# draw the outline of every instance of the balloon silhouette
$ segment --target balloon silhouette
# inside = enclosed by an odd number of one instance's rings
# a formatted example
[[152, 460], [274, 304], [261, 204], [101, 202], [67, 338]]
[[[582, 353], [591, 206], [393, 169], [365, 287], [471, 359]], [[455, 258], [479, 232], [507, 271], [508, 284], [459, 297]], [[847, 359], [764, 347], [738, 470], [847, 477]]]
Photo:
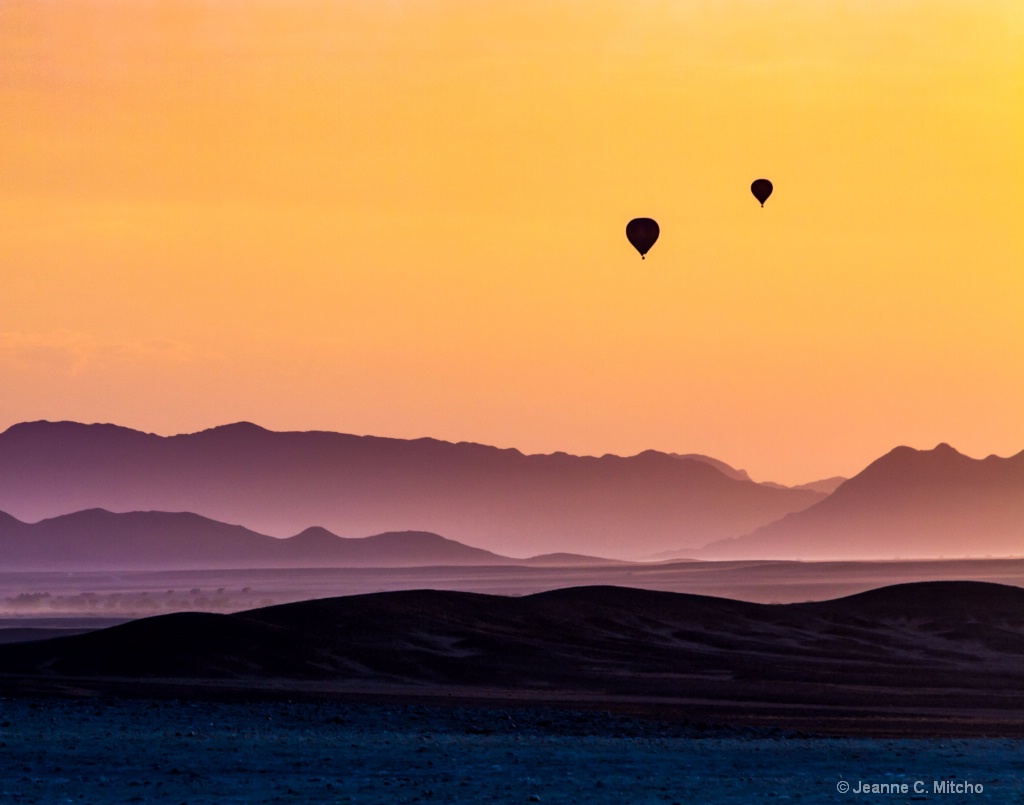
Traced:
[[660, 229], [656, 221], [650, 218], [637, 218], [630, 221], [626, 227], [626, 235], [628, 240], [640, 254], [642, 259], [659, 237]]
[[773, 186], [771, 181], [762, 178], [754, 181], [751, 186], [751, 191], [757, 200], [760, 202], [762, 207], [773, 191]]

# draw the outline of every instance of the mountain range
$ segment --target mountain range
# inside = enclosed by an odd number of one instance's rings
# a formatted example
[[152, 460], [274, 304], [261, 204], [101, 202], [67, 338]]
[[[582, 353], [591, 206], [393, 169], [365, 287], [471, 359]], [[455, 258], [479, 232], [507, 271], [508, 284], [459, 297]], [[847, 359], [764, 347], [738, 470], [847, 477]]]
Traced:
[[0, 567], [5, 571], [54, 571], [195, 569], [298, 568], [333, 567], [360, 568], [512, 565], [546, 567], [571, 565], [575, 567], [617, 563], [595, 557], [566, 554], [549, 554], [523, 559], [513, 559], [426, 532], [390, 532], [362, 538], [341, 538], [320, 527], [311, 527], [290, 538], [279, 539], [189, 513], [151, 512], [114, 513], [94, 508], [29, 524], [0, 511]]
[[525, 455], [517, 450], [428, 439], [405, 440], [322, 432], [273, 432], [245, 422], [195, 433], [165, 437], [111, 425], [38, 422], [15, 425], [0, 435], [0, 509], [21, 520], [32, 521], [99, 507], [111, 511], [187, 511], [277, 537], [294, 535], [313, 525], [349, 538], [394, 531], [425, 531], [514, 557], [557, 551], [634, 559], [651, 553], [739, 536], [821, 500], [825, 494], [811, 490], [776, 488], [728, 476], [706, 462], [650, 451], [634, 456]]
[[[143, 532], [153, 544], [147, 563], [176, 553], [170, 546], [171, 523], [179, 541], [178, 558], [191, 551], [218, 566], [390, 566], [396, 564], [492, 564], [559, 551], [569, 555], [548, 556], [549, 565], [594, 562], [586, 557], [811, 560], [1010, 556], [1024, 555], [1024, 454], [973, 460], [944, 443], [929, 451], [898, 446], [850, 479], [826, 479], [815, 490], [754, 483], [746, 473], [708, 456], [645, 452], [635, 456], [525, 455], [515, 450], [427, 439], [403, 440], [320, 432], [276, 433], [245, 423], [167, 438], [111, 425], [36, 422], [14, 426], [0, 435], [0, 511], [0, 535], [32, 532], [38, 545], [52, 544], [82, 560], [83, 533], [114, 563], [118, 538], [127, 546]], [[353, 539], [368, 534], [392, 535], [373, 545]], [[136, 544], [122, 558], [130, 565], [141, 549]], [[401, 552], [396, 534], [407, 534]]]

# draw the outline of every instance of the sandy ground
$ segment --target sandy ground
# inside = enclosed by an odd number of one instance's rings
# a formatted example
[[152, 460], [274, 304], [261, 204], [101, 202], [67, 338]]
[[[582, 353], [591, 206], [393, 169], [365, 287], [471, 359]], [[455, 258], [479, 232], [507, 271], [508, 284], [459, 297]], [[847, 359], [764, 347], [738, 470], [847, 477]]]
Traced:
[[[349, 703], [334, 701], [205, 702], [181, 700], [17, 697], [0, 700], [0, 803], [398, 803], [415, 802], [600, 803], [903, 802], [1024, 802], [1024, 741], [1011, 739], [903, 739], [823, 738], [776, 730], [713, 728], [699, 723], [552, 707], [435, 706], [407, 703]], [[908, 795], [854, 793], [865, 783], [908, 785]], [[984, 787], [981, 793], [934, 793], [943, 782]], [[926, 793], [914, 795], [915, 782]]]

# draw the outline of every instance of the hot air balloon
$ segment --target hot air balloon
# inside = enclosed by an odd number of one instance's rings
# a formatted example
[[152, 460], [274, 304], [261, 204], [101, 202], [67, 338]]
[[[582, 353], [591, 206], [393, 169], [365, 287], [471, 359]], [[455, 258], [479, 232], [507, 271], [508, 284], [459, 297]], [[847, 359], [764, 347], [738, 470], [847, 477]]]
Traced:
[[637, 218], [630, 221], [626, 227], [626, 235], [628, 240], [640, 254], [642, 259], [659, 237], [660, 229], [656, 221], [650, 218]]
[[761, 204], [762, 207], [773, 191], [773, 186], [771, 181], [762, 178], [754, 181], [751, 186], [751, 191], [755, 197]]

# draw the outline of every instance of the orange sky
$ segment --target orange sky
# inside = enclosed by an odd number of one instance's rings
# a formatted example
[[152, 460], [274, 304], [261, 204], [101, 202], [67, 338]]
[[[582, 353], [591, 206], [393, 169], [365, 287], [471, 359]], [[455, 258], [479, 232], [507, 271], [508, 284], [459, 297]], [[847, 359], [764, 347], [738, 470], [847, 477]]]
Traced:
[[[943, 440], [974, 456], [1016, 453], [1024, 447], [1024, 9], [1019, 0], [550, 0], [512, 4], [471, 0], [143, 0], [62, 2], [5, 0], [0, 15], [0, 427], [33, 418], [105, 421], [171, 434], [244, 419], [270, 427], [478, 441], [533, 452], [634, 453], [646, 448], [707, 453], [749, 470], [756, 479], [794, 483], [857, 470], [898, 443], [927, 448]], [[636, 216], [656, 217], [663, 236], [643, 262], [624, 239], [625, 222]], [[747, 189], [759, 175], [774, 180], [776, 193], [762, 210]]]

